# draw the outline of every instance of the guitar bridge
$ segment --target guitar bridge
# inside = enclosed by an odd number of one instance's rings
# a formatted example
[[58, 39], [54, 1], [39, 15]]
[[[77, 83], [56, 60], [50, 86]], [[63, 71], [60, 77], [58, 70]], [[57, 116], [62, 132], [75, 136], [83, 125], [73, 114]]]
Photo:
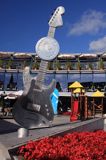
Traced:
[[32, 106], [34, 110], [39, 112], [41, 107], [41, 105], [35, 104], [32, 105]]
[[41, 108], [41, 105], [36, 104], [28, 103], [27, 109], [37, 111], [39, 112]]

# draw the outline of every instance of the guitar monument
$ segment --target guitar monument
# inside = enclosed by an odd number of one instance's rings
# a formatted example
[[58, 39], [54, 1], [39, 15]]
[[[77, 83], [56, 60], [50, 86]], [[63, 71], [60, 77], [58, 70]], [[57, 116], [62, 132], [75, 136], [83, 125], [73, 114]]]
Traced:
[[53, 15], [49, 21], [49, 29], [47, 37], [44, 37], [39, 40], [36, 45], [36, 52], [39, 57], [40, 57], [41, 61], [40, 65], [39, 72], [36, 78], [32, 78], [30, 75], [28, 66], [26, 69], [25, 69], [23, 77], [24, 81], [24, 90], [22, 96], [19, 97], [14, 105], [13, 110], [13, 116], [16, 122], [20, 124], [23, 128], [27, 129], [31, 129], [44, 127], [48, 127], [52, 126], [52, 122], [54, 117], [54, 113], [52, 105], [50, 96], [53, 92], [55, 88], [56, 84], [56, 80], [52, 80], [51, 84], [48, 86], [44, 85], [44, 81], [45, 79], [48, 62], [56, 58], [59, 52], [59, 45], [56, 39], [54, 39], [54, 36], [56, 28], [61, 26], [63, 25], [62, 16], [63, 15], [65, 11], [64, 7], [61, 6], [57, 8], [53, 14]]

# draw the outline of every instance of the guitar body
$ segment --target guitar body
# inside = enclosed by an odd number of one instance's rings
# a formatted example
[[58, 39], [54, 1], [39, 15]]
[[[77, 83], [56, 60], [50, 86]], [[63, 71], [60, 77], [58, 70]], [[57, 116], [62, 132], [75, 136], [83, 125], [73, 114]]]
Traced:
[[23, 93], [23, 95], [19, 97], [19, 98], [14, 105], [13, 110], [13, 116], [16, 121], [17, 122], [22, 126], [25, 128], [30, 129], [34, 128], [50, 126], [50, 121], [52, 121], [54, 116], [53, 108], [52, 107], [50, 95], [51, 95], [55, 87], [55, 81], [54, 79], [48, 87], [42, 87], [42, 90], [40, 86], [36, 84], [35, 80], [34, 79], [31, 81], [31, 85], [28, 93], [26, 94]]

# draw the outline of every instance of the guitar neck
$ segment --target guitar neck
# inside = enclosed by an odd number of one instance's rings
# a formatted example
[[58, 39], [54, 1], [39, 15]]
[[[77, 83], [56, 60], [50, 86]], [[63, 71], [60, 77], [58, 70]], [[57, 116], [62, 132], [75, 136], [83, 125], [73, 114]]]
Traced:
[[47, 68], [48, 62], [47, 61], [41, 60], [39, 71], [38, 76], [37, 74], [36, 82], [40, 84], [41, 87], [43, 83], [44, 85], [44, 81]]
[[[40, 84], [41, 87], [44, 83], [45, 77], [45, 75], [47, 71], [48, 61], [41, 60], [39, 71], [38, 75], [36, 79], [36, 82]], [[49, 27], [48, 35], [46, 36], [53, 38], [55, 33], [55, 28], [53, 27]]]
[[49, 27], [48, 36], [49, 37], [53, 38], [55, 33], [55, 29], [57, 29], [53, 27]]

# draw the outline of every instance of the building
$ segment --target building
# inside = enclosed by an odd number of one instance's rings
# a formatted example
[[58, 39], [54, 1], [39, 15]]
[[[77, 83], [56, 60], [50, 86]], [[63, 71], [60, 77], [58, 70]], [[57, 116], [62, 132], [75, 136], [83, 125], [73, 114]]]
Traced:
[[[68, 91], [68, 85], [73, 82], [77, 81], [81, 82], [84, 87], [85, 87], [87, 91], [91, 91], [95, 89], [98, 89], [102, 91], [105, 91], [106, 79], [106, 52], [102, 53], [102, 52], [93, 54], [89, 53], [79, 53], [59, 54], [58, 57], [53, 61], [48, 63], [47, 73], [45, 77], [45, 83], [48, 84], [53, 80], [51, 79], [56, 79], [57, 83], [57, 88], [61, 91]], [[0, 90], [7, 90], [11, 89], [11, 91], [13, 87], [9, 88], [9, 83], [12, 75], [15, 84], [16, 84], [14, 88], [13, 86], [14, 91], [16, 89], [18, 90], [23, 89], [23, 70], [25, 66], [30, 66], [30, 72], [32, 76], [36, 76], [39, 71], [39, 65], [41, 60], [39, 58], [35, 53], [26, 53], [6, 52], [0, 52]]]

